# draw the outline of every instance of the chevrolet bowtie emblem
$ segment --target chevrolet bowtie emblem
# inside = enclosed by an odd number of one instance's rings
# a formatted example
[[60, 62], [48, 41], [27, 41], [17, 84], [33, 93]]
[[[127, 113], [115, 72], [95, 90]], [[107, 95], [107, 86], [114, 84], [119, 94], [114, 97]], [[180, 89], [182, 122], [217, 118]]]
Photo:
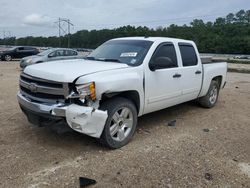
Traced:
[[30, 83], [29, 86], [28, 86], [30, 91], [35, 93], [36, 91], [37, 93], [37, 85], [34, 83]]

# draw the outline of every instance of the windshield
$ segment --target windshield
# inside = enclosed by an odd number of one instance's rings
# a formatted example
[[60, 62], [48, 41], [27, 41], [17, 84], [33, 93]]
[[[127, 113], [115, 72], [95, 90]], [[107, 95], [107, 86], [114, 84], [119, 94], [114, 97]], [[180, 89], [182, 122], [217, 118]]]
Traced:
[[40, 56], [44, 56], [47, 55], [55, 50], [55, 49], [52, 48], [41, 52], [38, 54], [36, 55]]
[[90, 54], [87, 57], [87, 59], [92, 60], [109, 61], [123, 63], [133, 66], [137, 66], [141, 64], [143, 61], [147, 53], [153, 42], [149, 41], [141, 40], [112, 40], [107, 42], [106, 42], [100, 46]]

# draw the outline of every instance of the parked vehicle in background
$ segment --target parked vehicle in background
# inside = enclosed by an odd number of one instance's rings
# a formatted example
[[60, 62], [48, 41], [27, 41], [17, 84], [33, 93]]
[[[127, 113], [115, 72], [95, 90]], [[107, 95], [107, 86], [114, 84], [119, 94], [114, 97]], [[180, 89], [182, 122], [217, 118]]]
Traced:
[[250, 58], [246, 55], [237, 55], [232, 58], [234, 59], [248, 59]]
[[98, 138], [100, 142], [111, 148], [120, 148], [130, 141], [135, 132], [137, 124], [137, 117], [152, 112], [159, 110], [191, 100], [197, 99], [201, 106], [208, 108], [215, 106], [218, 98], [220, 89], [224, 87], [226, 82], [227, 62], [207, 62], [203, 64], [200, 58], [197, 47], [193, 41], [178, 39], [158, 37], [130, 37], [128, 38], [120, 38], [111, 40], [105, 43], [92, 52], [86, 59], [70, 60], [66, 62], [55, 61], [55, 62], [34, 65], [26, 68], [20, 76], [20, 91], [17, 95], [20, 106], [30, 122], [36, 125], [55, 125], [60, 122], [67, 123], [69, 127], [78, 132], [94, 137]]
[[24, 68], [29, 65], [39, 63], [50, 61], [60, 60], [69, 59], [73, 59], [78, 57], [78, 52], [74, 50], [65, 48], [53, 48], [46, 50], [36, 55], [23, 58], [20, 62], [20, 67], [23, 68]]
[[38, 54], [39, 52], [39, 50], [37, 48], [33, 47], [21, 46], [17, 46], [19, 47], [13, 47], [1, 52], [0, 53], [0, 59], [2, 60], [9, 61], [13, 59], [18, 59], [29, 56]]

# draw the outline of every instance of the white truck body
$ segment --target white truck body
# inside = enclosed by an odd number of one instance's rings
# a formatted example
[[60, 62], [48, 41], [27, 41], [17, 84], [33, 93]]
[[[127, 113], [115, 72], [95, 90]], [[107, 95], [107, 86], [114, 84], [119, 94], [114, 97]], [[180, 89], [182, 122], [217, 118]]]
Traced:
[[[194, 42], [185, 40], [159, 37], [130, 37], [126, 38], [113, 39], [112, 41], [120, 41], [124, 40], [129, 41], [149, 41], [153, 43], [148, 50], [141, 64], [137, 66], [133, 66], [123, 63], [85, 59], [78, 59], [52, 62], [28, 66], [24, 71], [20, 80], [21, 89], [18, 95], [18, 100], [22, 109], [34, 112], [39, 115], [39, 113], [47, 114], [58, 117], [64, 117], [70, 127], [79, 132], [96, 137], [101, 137], [107, 116], [107, 112], [100, 110], [99, 108], [104, 96], [111, 97], [121, 93], [132, 92], [137, 96], [133, 98], [133, 102], [137, 103], [138, 116], [192, 100], [205, 96], [208, 92], [212, 80], [217, 78], [220, 88], [223, 88], [226, 82], [227, 64], [223, 62], [207, 64], [202, 64], [197, 47]], [[51, 104], [47, 101], [40, 100], [23, 90], [21, 88], [32, 89], [32, 81], [26, 80], [22, 80], [22, 76], [27, 77], [55, 82], [56, 83], [70, 84], [74, 86], [89, 83], [95, 83], [95, 90], [96, 100], [85, 105], [74, 104], [60, 100], [55, 103]], [[152, 57], [158, 48], [165, 44], [171, 44], [174, 48], [176, 53], [177, 63], [176, 67], [168, 68], [163, 68], [152, 71], [149, 66]], [[183, 66], [183, 61], [180, 49], [180, 44], [192, 46], [197, 57], [197, 61], [196, 65], [190, 66]], [[39, 94], [39, 82], [35, 84], [35, 92]], [[92, 118], [96, 112], [99, 118]], [[136, 55], [131, 53], [124, 55], [131, 56]], [[67, 96], [71, 91], [67, 90]]]

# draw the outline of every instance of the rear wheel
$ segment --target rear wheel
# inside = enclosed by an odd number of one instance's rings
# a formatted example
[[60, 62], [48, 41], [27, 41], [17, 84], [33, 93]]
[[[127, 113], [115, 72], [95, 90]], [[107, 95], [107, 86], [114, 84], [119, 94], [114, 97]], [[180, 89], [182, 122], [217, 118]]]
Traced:
[[219, 93], [219, 88], [220, 90], [218, 82], [214, 80], [212, 80], [208, 91], [206, 95], [203, 97], [202, 97], [198, 100], [200, 105], [203, 107], [210, 108], [214, 106], [215, 106], [216, 103], [218, 99]]
[[125, 145], [130, 141], [134, 134], [136, 128], [137, 122], [137, 111], [135, 106], [130, 100], [123, 98], [118, 97], [109, 100], [105, 102], [101, 105], [101, 109], [103, 110], [107, 110], [108, 112], [108, 117], [102, 134], [100, 140], [101, 143], [113, 149], [119, 148]]
[[4, 58], [6, 61], [11, 61], [12, 59], [11, 55], [5, 55]]

